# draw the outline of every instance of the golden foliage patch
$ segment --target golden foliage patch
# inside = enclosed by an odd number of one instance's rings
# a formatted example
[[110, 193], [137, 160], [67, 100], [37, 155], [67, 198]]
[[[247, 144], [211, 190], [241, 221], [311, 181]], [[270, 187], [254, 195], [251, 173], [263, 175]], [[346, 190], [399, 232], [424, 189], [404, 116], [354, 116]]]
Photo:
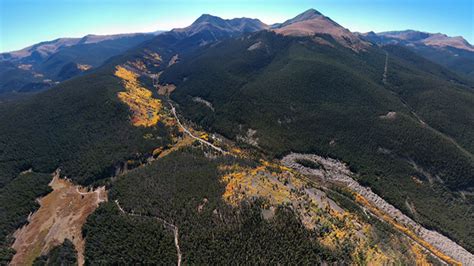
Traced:
[[152, 92], [141, 86], [138, 80], [138, 76], [135, 72], [130, 71], [123, 67], [117, 65], [115, 75], [116, 76], [122, 79], [126, 91], [117, 93], [120, 100], [128, 105], [132, 113], [132, 122], [134, 126], [142, 126], [147, 127], [156, 125], [160, 118], [158, 114], [161, 107], [161, 101], [152, 97]]
[[[259, 166], [253, 168], [240, 166], [239, 164], [222, 166], [218, 169], [223, 173], [221, 180], [226, 186], [222, 197], [229, 205], [238, 206], [242, 201], [260, 198], [265, 200], [265, 206], [271, 209], [280, 206], [290, 206], [303, 224], [309, 230], [317, 230], [321, 233], [317, 240], [325, 247], [336, 250], [349, 243], [354, 246], [351, 256], [355, 264], [368, 265], [385, 265], [412, 259], [416, 259], [420, 265], [425, 265], [426, 259], [420, 251], [412, 248], [405, 254], [400, 253], [400, 246], [406, 246], [411, 247], [411, 243], [405, 238], [393, 238], [393, 243], [374, 243], [373, 239], [377, 233], [373, 226], [357, 216], [339, 207], [337, 203], [328, 197], [323, 189], [318, 189], [304, 176], [278, 164], [265, 161], [261, 161]], [[356, 201], [360, 203], [360, 198], [356, 197]]]

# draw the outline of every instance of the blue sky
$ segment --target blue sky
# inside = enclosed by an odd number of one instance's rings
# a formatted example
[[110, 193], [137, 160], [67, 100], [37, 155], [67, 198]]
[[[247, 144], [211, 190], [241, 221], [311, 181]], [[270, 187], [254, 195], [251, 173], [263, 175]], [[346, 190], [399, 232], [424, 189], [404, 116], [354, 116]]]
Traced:
[[413, 29], [431, 32], [441, 32], [453, 36], [461, 35], [471, 43], [474, 43], [474, 0], [468, 0], [311, 0], [186, 0], [23, 0], [0, 0], [0, 52], [20, 49], [38, 42], [64, 37], [79, 37], [89, 34], [110, 34], [134, 32], [149, 32], [187, 26], [204, 12], [225, 18], [244, 17], [258, 18], [269, 24], [286, 20], [310, 8], [314, 8], [350, 30], [362, 32]]

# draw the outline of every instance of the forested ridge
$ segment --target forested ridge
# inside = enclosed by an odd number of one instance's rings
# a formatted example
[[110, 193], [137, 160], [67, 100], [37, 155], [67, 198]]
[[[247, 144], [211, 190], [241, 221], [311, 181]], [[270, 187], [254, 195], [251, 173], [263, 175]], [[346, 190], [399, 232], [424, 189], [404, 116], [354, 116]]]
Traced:
[[56, 168], [61, 170], [62, 176], [68, 177], [76, 183], [86, 185], [100, 184], [103, 180], [114, 176], [127, 160], [133, 160], [137, 162], [145, 161], [156, 147], [167, 145], [170, 141], [168, 132], [161, 123], [153, 128], [134, 127], [129, 121], [130, 114], [128, 108], [116, 98], [117, 92], [123, 90], [120, 80], [113, 76], [112, 69], [106, 67], [97, 72], [65, 82], [50, 90], [23, 100], [0, 105], [0, 131], [2, 135], [0, 142], [0, 199], [2, 203], [0, 209], [1, 257], [2, 261], [9, 261], [14, 253], [10, 246], [13, 242], [12, 233], [26, 223], [28, 215], [39, 207], [35, 200], [51, 191], [48, 185]]
[[[1, 122], [0, 131], [2, 135], [0, 160], [1, 174], [0, 183], [3, 187], [21, 171], [31, 169], [36, 172], [51, 173], [59, 166], [65, 175], [82, 184], [90, 184], [98, 179], [112, 176], [115, 172], [115, 165], [128, 159], [137, 158], [156, 147], [167, 143], [166, 131], [163, 127], [145, 128], [135, 127], [129, 123], [129, 111], [119, 100], [116, 96], [117, 92], [122, 90], [120, 81], [112, 75], [111, 70], [104, 70], [93, 74], [68, 81], [48, 91], [23, 101], [0, 105], [0, 118]], [[146, 139], [143, 137], [146, 133], [155, 134], [161, 138]]]
[[[249, 129], [256, 130], [254, 138], [258, 140], [258, 147], [279, 157], [290, 151], [314, 153], [340, 159], [348, 163], [359, 176], [359, 180], [419, 221], [452, 237], [472, 250], [472, 226], [463, 226], [472, 222], [472, 196], [462, 195], [457, 191], [472, 190], [474, 179], [474, 162], [468, 153], [463, 152], [446, 137], [450, 137], [471, 153], [470, 143], [474, 126], [471, 109], [474, 95], [464, 79], [402, 48], [387, 47], [385, 51], [374, 46], [356, 54], [348, 49], [314, 44], [310, 38], [287, 38], [261, 31], [245, 39], [228, 40], [167, 69], [162, 76], [163, 83], [176, 83], [178, 88], [171, 97], [182, 105], [184, 113], [199, 124], [233, 139], [243, 139]], [[388, 52], [388, 86], [382, 82], [386, 52]], [[192, 97], [199, 97], [211, 103], [216, 112], [195, 101]], [[261, 41], [265, 48], [249, 51], [248, 46]], [[420, 123], [414, 113], [426, 120], [433, 130]], [[408, 210], [406, 202], [414, 203], [416, 214]], [[412, 177], [421, 179], [423, 184], [417, 184]], [[391, 111], [396, 117], [386, 116]], [[330, 36], [320, 36], [330, 41]], [[463, 124], [457, 128], [454, 123]]]

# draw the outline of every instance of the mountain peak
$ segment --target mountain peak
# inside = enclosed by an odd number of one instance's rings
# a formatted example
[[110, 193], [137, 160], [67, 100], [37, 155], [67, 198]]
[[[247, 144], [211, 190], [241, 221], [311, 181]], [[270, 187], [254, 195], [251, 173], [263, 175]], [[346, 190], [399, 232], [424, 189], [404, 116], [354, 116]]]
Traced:
[[318, 18], [324, 17], [321, 13], [316, 10], [312, 8], [311, 8], [291, 19], [287, 20], [281, 24], [277, 24], [277, 27], [281, 28], [289, 25], [292, 24], [309, 20], [313, 19]]
[[202, 14], [199, 18], [195, 20], [192, 24], [193, 25], [204, 23], [213, 23], [225, 21], [221, 18], [213, 15], [207, 14]]
[[309, 9], [297, 16], [310, 18], [316, 16], [321, 16], [322, 14], [320, 12], [313, 8], [311, 8]]
[[368, 44], [364, 42], [358, 37], [351, 32], [329, 18], [314, 9], [310, 9], [281, 24], [272, 25], [272, 30], [280, 34], [290, 36], [312, 36], [316, 34], [324, 34], [332, 36], [337, 41], [344, 46], [349, 47], [355, 50], [360, 50], [365, 48]]

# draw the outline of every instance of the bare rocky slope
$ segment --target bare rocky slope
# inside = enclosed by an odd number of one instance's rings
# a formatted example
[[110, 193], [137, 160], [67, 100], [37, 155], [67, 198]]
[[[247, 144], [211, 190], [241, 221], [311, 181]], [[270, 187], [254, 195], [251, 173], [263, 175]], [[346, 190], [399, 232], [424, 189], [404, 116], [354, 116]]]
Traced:
[[[283, 165], [290, 167], [305, 175], [314, 176], [328, 182], [340, 184], [368, 200], [372, 204], [395, 220], [396, 222], [400, 223], [429, 244], [426, 247], [432, 246], [435, 254], [437, 249], [443, 254], [445, 254], [463, 265], [474, 265], [474, 255], [445, 236], [435, 231], [427, 229], [414, 221], [392, 205], [388, 203], [382, 198], [370, 189], [361, 185], [351, 177], [354, 175], [345, 164], [330, 158], [326, 158], [312, 154], [303, 154], [291, 153], [281, 160]], [[303, 166], [297, 160], [311, 160], [321, 167], [320, 169], [314, 169]]]

